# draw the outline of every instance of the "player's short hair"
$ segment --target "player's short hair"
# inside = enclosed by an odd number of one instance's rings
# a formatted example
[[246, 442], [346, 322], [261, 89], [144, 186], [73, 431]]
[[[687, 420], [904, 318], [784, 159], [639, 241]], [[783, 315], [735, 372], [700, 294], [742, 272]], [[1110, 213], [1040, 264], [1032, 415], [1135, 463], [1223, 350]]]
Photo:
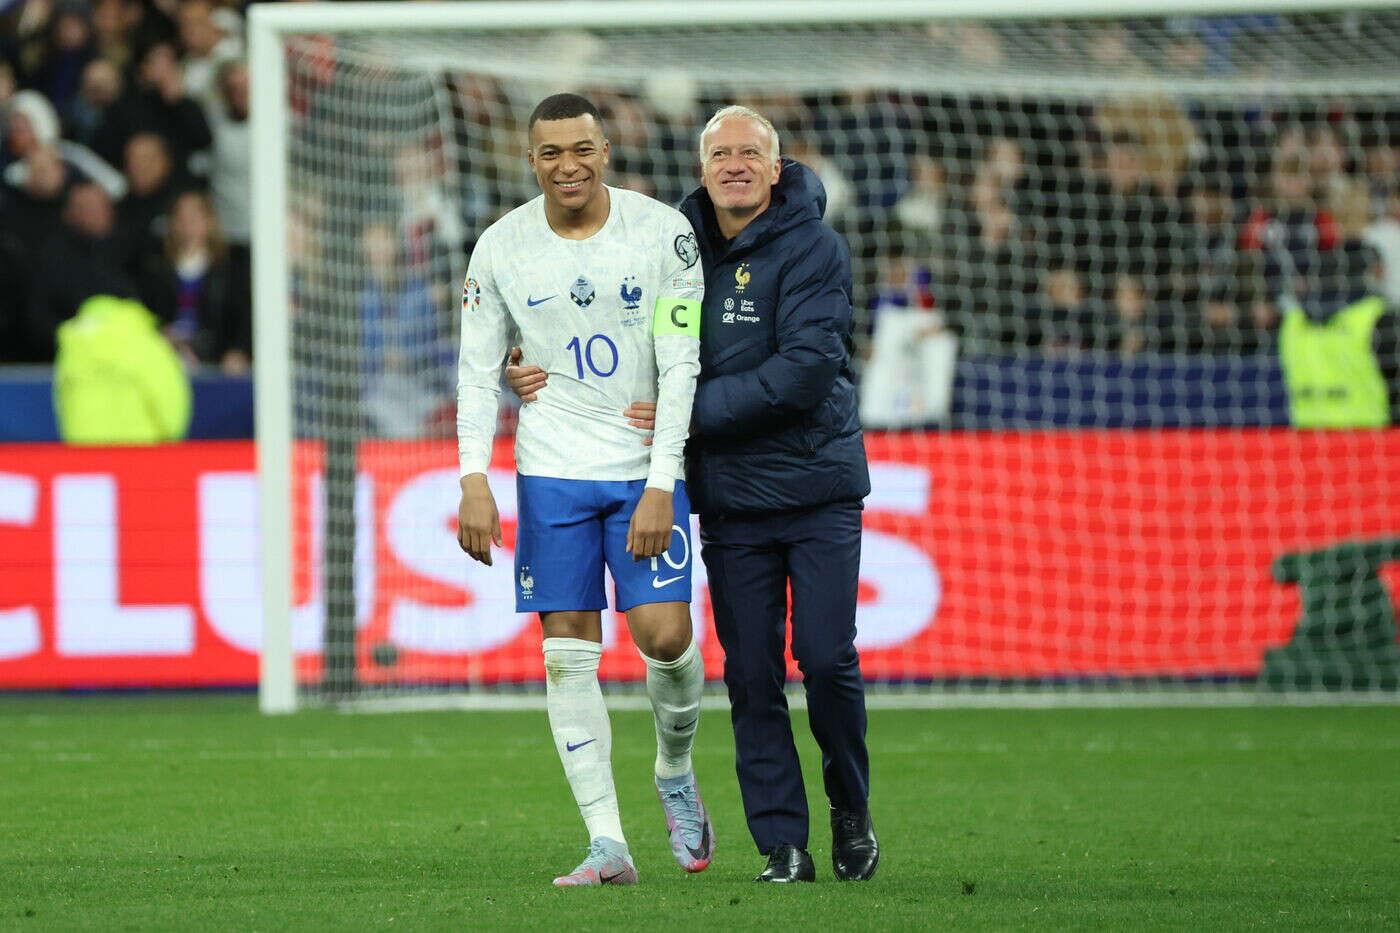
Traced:
[[530, 115], [527, 126], [527, 131], [533, 128], [536, 122], [569, 119], [586, 115], [593, 117], [601, 130], [603, 126], [602, 117], [597, 107], [589, 100], [579, 95], [571, 93], [560, 93], [549, 96], [538, 103]]
[[742, 117], [754, 120], [766, 129], [770, 137], [770, 159], [777, 160], [780, 155], [779, 134], [771, 121], [753, 109], [740, 105], [730, 105], [720, 109], [711, 117], [700, 134], [699, 141], [700, 154], [703, 162], [705, 155], [704, 149], [705, 138], [712, 129], [725, 119], [736, 117]]

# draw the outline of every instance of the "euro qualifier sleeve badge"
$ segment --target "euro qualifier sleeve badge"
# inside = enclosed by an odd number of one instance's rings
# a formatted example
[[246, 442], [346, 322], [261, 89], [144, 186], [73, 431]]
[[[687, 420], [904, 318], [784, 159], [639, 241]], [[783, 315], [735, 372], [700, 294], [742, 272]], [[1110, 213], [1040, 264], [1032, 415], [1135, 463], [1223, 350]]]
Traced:
[[700, 339], [701, 303], [697, 300], [674, 297], [662, 297], [656, 301], [653, 319], [653, 336], [674, 335]]

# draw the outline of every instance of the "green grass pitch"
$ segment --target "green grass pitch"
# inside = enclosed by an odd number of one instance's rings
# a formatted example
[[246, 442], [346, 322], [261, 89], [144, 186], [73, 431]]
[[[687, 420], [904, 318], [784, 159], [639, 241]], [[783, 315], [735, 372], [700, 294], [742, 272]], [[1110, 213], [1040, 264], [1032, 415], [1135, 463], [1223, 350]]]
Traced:
[[1400, 714], [1395, 708], [1308, 708], [872, 711], [873, 811], [884, 851], [878, 877], [864, 886], [833, 881], [816, 752], [801, 713], [795, 715], [816, 818], [811, 839], [819, 883], [783, 888], [751, 883], [761, 864], [746, 833], [734, 777], [728, 718], [716, 710], [702, 716], [696, 765], [720, 844], [712, 867], [688, 877], [671, 860], [649, 774], [655, 745], [648, 714], [614, 713], [614, 762], [625, 827], [643, 883], [635, 888], [553, 890], [548, 883], [583, 855], [583, 830], [540, 713], [459, 712], [357, 716], [320, 711], [262, 718], [250, 696], [0, 696], [0, 930], [311, 929], [822, 929], [1394, 929], [1400, 925]]

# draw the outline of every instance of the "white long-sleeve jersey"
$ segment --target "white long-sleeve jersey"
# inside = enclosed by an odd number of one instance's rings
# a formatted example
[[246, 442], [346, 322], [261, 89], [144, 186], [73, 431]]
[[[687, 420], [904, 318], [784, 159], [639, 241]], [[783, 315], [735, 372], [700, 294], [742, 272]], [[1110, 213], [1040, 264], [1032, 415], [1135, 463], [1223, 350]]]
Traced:
[[[525, 363], [539, 366], [548, 373], [548, 385], [522, 407], [516, 437], [516, 466], [523, 475], [592, 480], [647, 480], [647, 485], [669, 491], [683, 474], [683, 454], [699, 366], [699, 334], [703, 281], [693, 229], [680, 212], [636, 192], [609, 187], [610, 211], [603, 228], [584, 241], [557, 236], [546, 220], [543, 194], [509, 213], [485, 230], [472, 254], [463, 294], [457, 416], [460, 470], [463, 476], [487, 470], [496, 423], [500, 380], [512, 327], [519, 332]], [[658, 407], [652, 446], [643, 445], [644, 433], [628, 424], [622, 411], [635, 401], [654, 401]]]

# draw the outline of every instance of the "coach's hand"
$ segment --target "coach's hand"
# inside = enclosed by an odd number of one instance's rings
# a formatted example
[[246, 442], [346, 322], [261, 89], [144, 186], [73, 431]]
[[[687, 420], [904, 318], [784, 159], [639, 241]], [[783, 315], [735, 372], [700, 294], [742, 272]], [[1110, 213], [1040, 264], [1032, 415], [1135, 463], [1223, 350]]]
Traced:
[[[643, 402], [633, 402], [623, 413], [629, 420], [629, 425], [650, 432], [655, 430], [656, 407], [655, 403]], [[652, 445], [652, 439], [650, 435], [644, 439], [643, 444], [647, 446]]]
[[638, 560], [656, 557], [662, 554], [669, 546], [673, 521], [672, 493], [651, 487], [646, 487], [632, 516], [628, 531], [626, 549]]
[[537, 400], [537, 392], [547, 384], [547, 373], [538, 366], [521, 366], [522, 352], [520, 346], [511, 349], [508, 359], [509, 364], [506, 369], [506, 381], [509, 388], [524, 402], [531, 402]]
[[458, 517], [458, 541], [462, 549], [474, 559], [488, 566], [492, 564], [490, 545], [502, 546], [503, 540], [497, 507], [484, 474], [476, 473], [461, 477], [460, 484], [462, 492]]

